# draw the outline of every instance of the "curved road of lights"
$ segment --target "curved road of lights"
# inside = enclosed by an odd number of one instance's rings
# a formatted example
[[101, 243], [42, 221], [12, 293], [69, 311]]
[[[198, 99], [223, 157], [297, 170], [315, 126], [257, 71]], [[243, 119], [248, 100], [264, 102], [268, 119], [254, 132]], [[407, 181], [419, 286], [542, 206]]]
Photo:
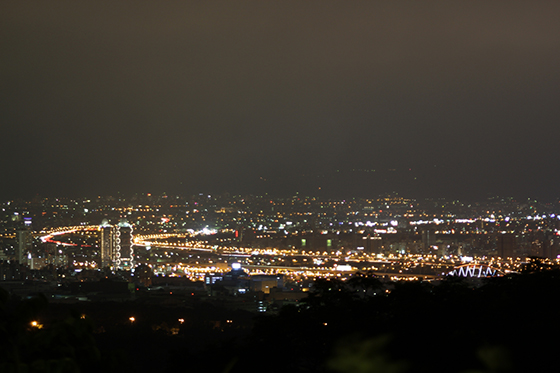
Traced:
[[[433, 278], [440, 277], [435, 275], [406, 273], [406, 270], [402, 270], [397, 273], [384, 271], [379, 268], [375, 268], [375, 264], [390, 264], [406, 258], [401, 256], [392, 256], [386, 257], [364, 253], [354, 254], [347, 254], [339, 251], [335, 253], [291, 250], [273, 249], [260, 249], [236, 247], [224, 247], [208, 245], [201, 242], [190, 244], [178, 242], [170, 242], [170, 239], [186, 239], [205, 235], [185, 233], [164, 233], [160, 234], [138, 235], [133, 236], [133, 244], [137, 246], [170, 250], [182, 250], [198, 252], [212, 252], [222, 256], [243, 257], [260, 256], [307, 257], [320, 262], [328, 259], [346, 262], [367, 262], [372, 263], [372, 269], [378, 276], [397, 277], [404, 279], [417, 279], [419, 275], [424, 278]], [[356, 268], [349, 265], [343, 265], [331, 267], [280, 266], [263, 264], [247, 264], [246, 268], [255, 271], [263, 271], [270, 270], [286, 272], [305, 272], [328, 273], [350, 273], [355, 272]], [[93, 247], [88, 245], [63, 242], [56, 237], [85, 231], [99, 231], [99, 226], [90, 225], [86, 226], [60, 227], [46, 231], [41, 231], [39, 237], [41, 241], [69, 247]], [[490, 260], [475, 261], [467, 265], [474, 266], [483, 266], [488, 270], [483, 273], [490, 274], [503, 275], [505, 271]], [[427, 266], [443, 266], [443, 262], [429, 256], [410, 256], [406, 259], [412, 262], [420, 263]], [[465, 268], [466, 264], [455, 266], [455, 269], [442, 275], [451, 274], [460, 275], [471, 274]], [[218, 269], [215, 265], [201, 264], [196, 267], [205, 271], [211, 269]], [[449, 261], [445, 265], [449, 266]]]

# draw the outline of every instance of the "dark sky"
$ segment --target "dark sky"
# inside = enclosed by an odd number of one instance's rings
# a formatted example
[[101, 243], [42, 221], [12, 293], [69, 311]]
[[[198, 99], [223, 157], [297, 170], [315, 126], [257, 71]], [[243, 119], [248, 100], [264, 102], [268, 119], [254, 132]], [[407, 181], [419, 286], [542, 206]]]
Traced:
[[435, 196], [478, 198], [495, 195], [552, 200], [560, 196], [560, 38], [560, 1], [258, 1], [149, 1], [77, 2], [73, 1], [1, 2], [0, 12], [0, 198], [43, 196], [84, 196], [116, 193], [216, 193], [221, 192], [290, 195], [296, 192], [343, 197], [372, 197], [389, 190], [416, 197]]

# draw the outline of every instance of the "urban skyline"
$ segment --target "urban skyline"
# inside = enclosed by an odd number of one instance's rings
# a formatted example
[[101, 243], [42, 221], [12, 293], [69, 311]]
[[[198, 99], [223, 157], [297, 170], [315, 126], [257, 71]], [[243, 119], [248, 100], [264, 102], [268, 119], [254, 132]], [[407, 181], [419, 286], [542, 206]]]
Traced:
[[560, 1], [307, 1], [146, 1], [76, 2], [64, 0], [37, 1], [0, 2], [0, 363], [0, 371], [66, 372], [307, 372], [330, 373], [383, 372], [555, 372], [557, 301], [560, 295], [560, 165], [558, 154], [560, 106]]
[[[546, 357], [556, 346], [545, 337], [555, 328], [554, 315], [560, 259], [560, 202], [553, 203], [495, 197], [475, 203], [440, 198], [419, 200], [394, 193], [367, 199], [336, 200], [296, 195], [286, 198], [246, 195], [139, 195], [86, 198], [38, 198], [0, 203], [0, 300], [7, 311], [0, 321], [9, 331], [2, 343], [12, 343], [12, 350], [2, 349], [0, 364], [9, 367], [19, 364], [38, 366], [43, 358], [58, 365], [65, 338], [43, 339], [73, 330], [83, 331], [63, 356], [84, 371], [133, 372], [150, 370], [174, 371], [188, 362], [189, 369], [234, 367], [232, 371], [256, 371], [271, 358], [265, 352], [276, 343], [287, 351], [279, 358], [275, 356], [274, 372], [305, 371], [299, 364], [314, 364], [312, 371], [351, 373], [345, 366], [384, 357], [424, 370], [447, 372], [498, 364], [504, 372], [523, 372], [538, 365], [541, 372], [552, 366]], [[376, 350], [362, 356], [336, 350], [341, 342], [367, 347], [369, 338], [383, 338], [398, 338], [394, 354]], [[449, 324], [460, 337], [460, 344], [448, 342]], [[479, 354], [498, 349], [500, 356], [486, 359]], [[96, 354], [73, 354], [85, 344]], [[542, 327], [520, 327], [542, 319]], [[200, 351], [221, 358], [200, 359]], [[430, 341], [429, 345], [414, 343], [419, 339]], [[491, 338], [494, 348], [487, 345], [488, 334]], [[306, 339], [305, 349], [297, 343]], [[359, 331], [365, 337], [352, 337]], [[388, 340], [382, 346], [394, 346]]]

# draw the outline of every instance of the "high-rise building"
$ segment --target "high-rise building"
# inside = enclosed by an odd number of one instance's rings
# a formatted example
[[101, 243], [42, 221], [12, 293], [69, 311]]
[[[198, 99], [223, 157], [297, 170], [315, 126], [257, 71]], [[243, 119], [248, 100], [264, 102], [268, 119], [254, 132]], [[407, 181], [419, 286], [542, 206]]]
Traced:
[[101, 261], [100, 259], [101, 268], [112, 267], [115, 269], [120, 269], [129, 270], [133, 268], [133, 258], [134, 254], [133, 249], [133, 238], [132, 234], [133, 228], [125, 219], [121, 220], [117, 225], [110, 225], [108, 221], [105, 218], [99, 228], [101, 235]]
[[100, 246], [101, 259], [100, 268], [105, 268], [111, 266], [113, 261], [113, 245], [114, 231], [113, 226], [110, 225], [107, 219], [104, 219], [100, 227], [99, 227], [101, 239]]
[[434, 231], [429, 229], [424, 229], [426, 230], [422, 230], [422, 249], [424, 253], [430, 252], [429, 251], [435, 240], [435, 236]]
[[32, 247], [32, 241], [33, 239], [31, 230], [27, 227], [17, 230], [17, 242], [16, 257], [16, 261], [21, 265], [27, 265], [27, 259]]
[[132, 233], [133, 229], [126, 219], [122, 219], [118, 224], [115, 230], [114, 249], [114, 259], [115, 267], [122, 269], [126, 269], [130, 270], [133, 266], [133, 238]]

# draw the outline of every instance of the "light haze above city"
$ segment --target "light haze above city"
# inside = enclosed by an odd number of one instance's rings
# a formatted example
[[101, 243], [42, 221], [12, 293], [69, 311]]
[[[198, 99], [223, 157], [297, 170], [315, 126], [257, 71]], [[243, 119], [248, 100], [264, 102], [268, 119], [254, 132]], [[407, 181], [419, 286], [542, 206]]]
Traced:
[[412, 198], [435, 197], [482, 199], [497, 195], [558, 202], [560, 176], [558, 159], [560, 76], [560, 2], [546, 1], [311, 2], [289, 1], [209, 2], [175, 1], [163, 3], [130, 1], [83, 3], [64, 1], [33, 2], [21, 1], [0, 3], [0, 33], [2, 40], [0, 79], [0, 200], [41, 196], [92, 196], [122, 193], [237, 193], [288, 196], [297, 193], [337, 198], [370, 197], [393, 191]]

